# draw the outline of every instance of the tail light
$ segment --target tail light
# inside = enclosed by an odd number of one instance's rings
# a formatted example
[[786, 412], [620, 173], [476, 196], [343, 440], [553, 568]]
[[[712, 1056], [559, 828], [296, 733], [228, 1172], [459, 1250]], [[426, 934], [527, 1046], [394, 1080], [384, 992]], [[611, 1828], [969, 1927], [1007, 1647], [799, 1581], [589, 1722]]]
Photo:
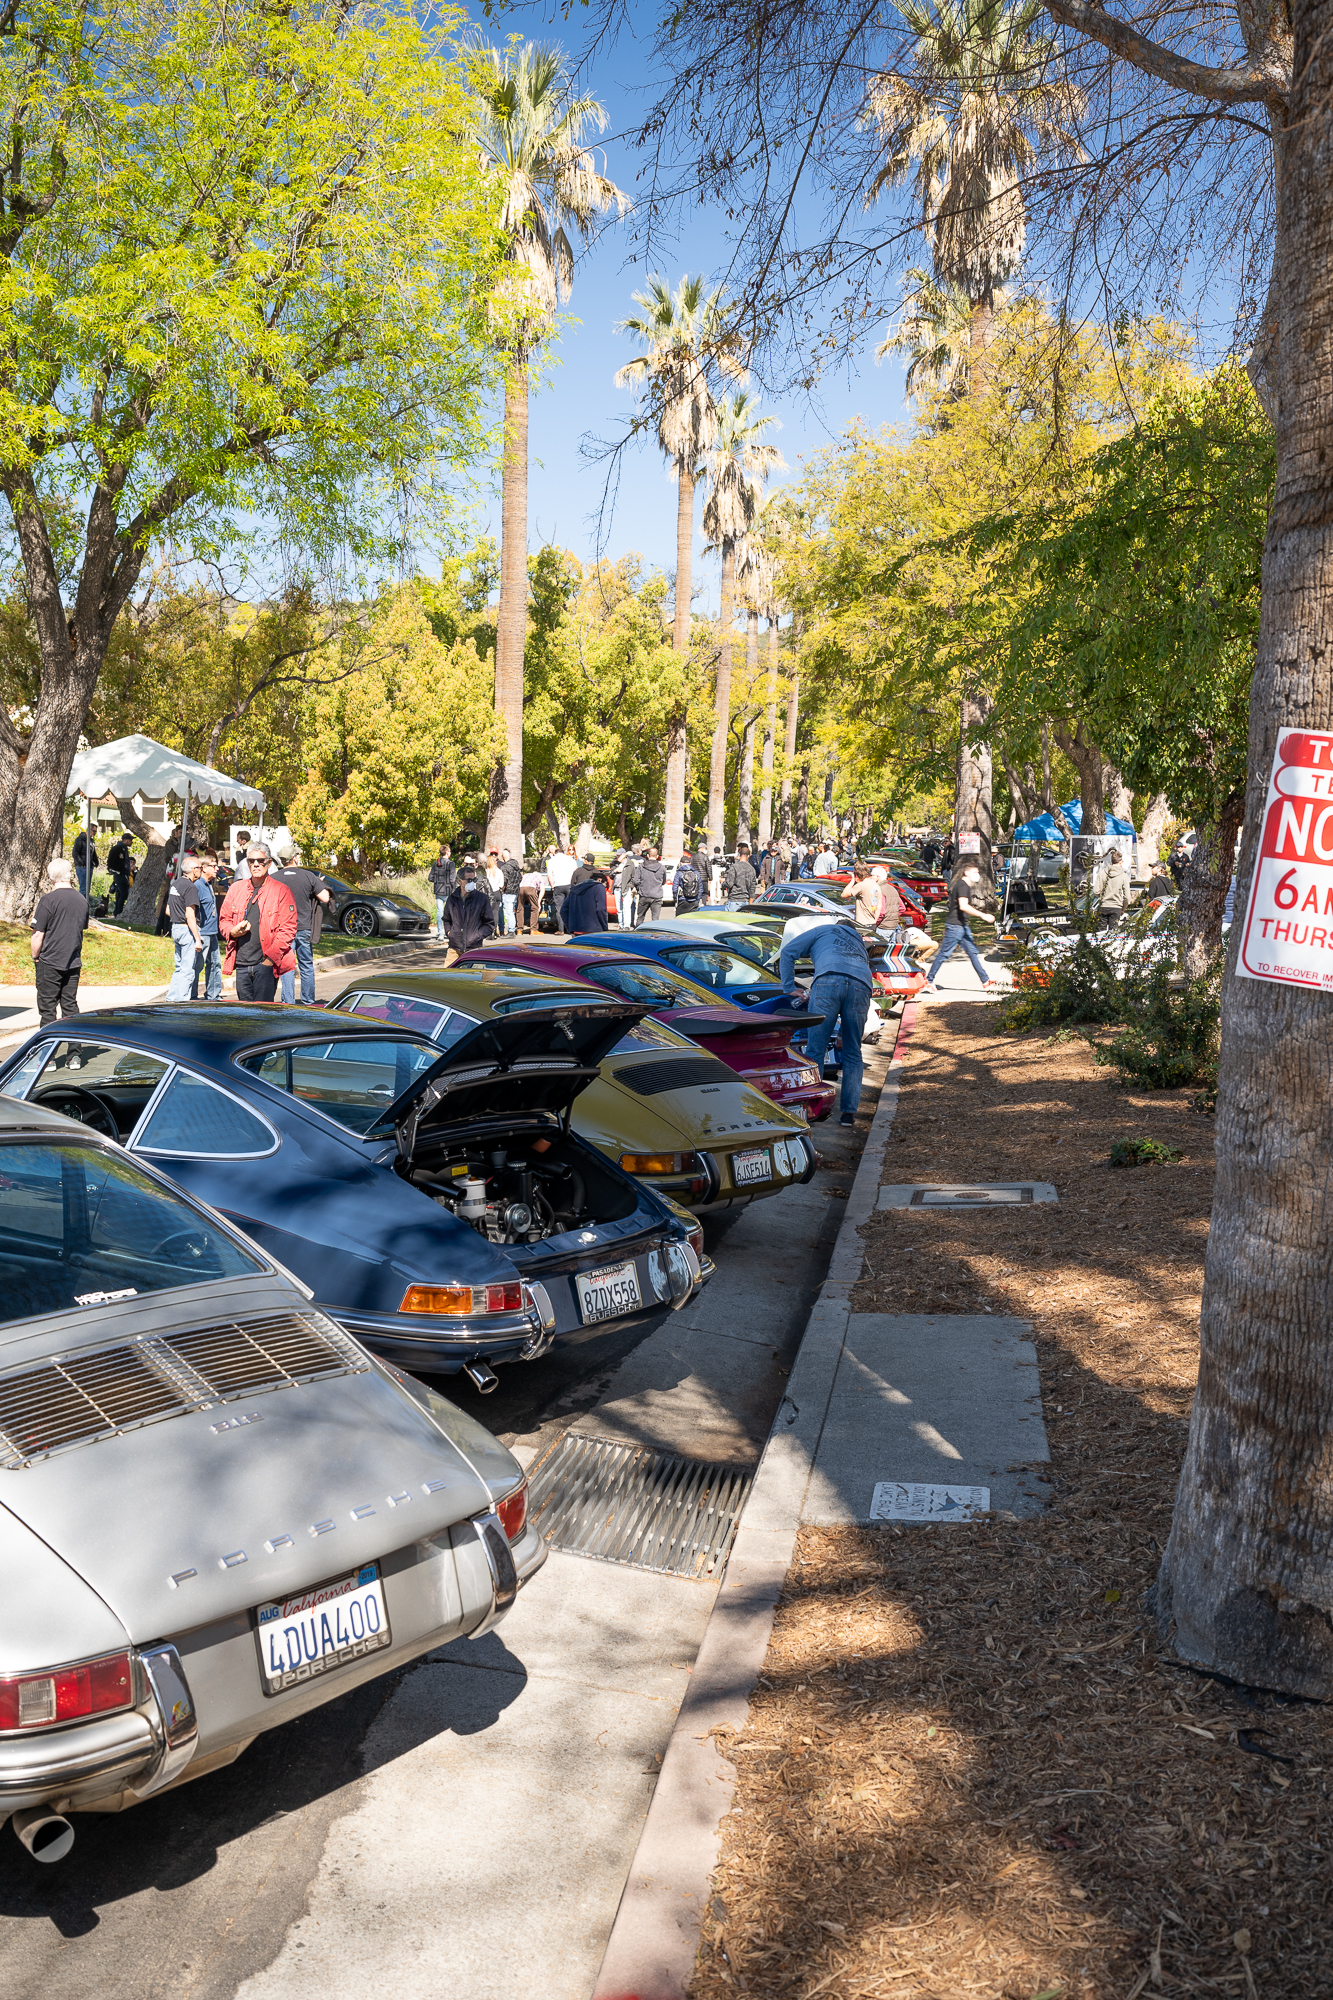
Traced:
[[456, 1286], [412, 1286], [407, 1289], [399, 1309], [404, 1314], [468, 1317], [514, 1313], [524, 1310], [522, 1281], [480, 1287]]
[[702, 1169], [699, 1157], [695, 1152], [675, 1153], [622, 1154], [618, 1163], [624, 1172], [637, 1175], [665, 1175], [698, 1174]]
[[496, 1512], [510, 1542], [515, 1541], [522, 1533], [526, 1523], [527, 1495], [527, 1485], [525, 1481], [515, 1492], [496, 1504]]
[[0, 1677], [0, 1731], [11, 1731], [52, 1725], [131, 1706], [133, 1701], [133, 1677], [129, 1653], [122, 1653], [89, 1662], [53, 1668], [44, 1674]]

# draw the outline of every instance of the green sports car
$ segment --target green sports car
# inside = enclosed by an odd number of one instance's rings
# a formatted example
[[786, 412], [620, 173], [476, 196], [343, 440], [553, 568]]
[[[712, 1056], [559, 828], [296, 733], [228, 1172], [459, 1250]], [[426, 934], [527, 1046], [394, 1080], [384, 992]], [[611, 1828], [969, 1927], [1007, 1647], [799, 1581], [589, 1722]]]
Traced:
[[[819, 1160], [804, 1120], [774, 1103], [718, 1060], [669, 1027], [646, 1018], [636, 1023], [601, 1063], [599, 1076], [577, 1096], [572, 1111], [572, 1129], [626, 1170], [700, 1215], [716, 1214], [811, 1179]], [[480, 1021], [535, 1007], [589, 1002], [589, 989], [546, 975], [505, 968], [464, 966], [448, 970], [357, 975], [330, 1006], [425, 1033], [445, 1049]]]

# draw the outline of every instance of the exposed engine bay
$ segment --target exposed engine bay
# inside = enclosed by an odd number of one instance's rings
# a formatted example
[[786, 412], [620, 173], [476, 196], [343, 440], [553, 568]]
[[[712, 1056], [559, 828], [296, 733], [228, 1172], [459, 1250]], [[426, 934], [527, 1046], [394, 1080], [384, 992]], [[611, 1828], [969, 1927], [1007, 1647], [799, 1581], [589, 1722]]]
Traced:
[[589, 1147], [548, 1126], [542, 1130], [432, 1149], [429, 1165], [413, 1163], [409, 1177], [415, 1185], [496, 1245], [531, 1244], [564, 1232], [622, 1219], [633, 1212], [637, 1199], [631, 1187], [607, 1170]]

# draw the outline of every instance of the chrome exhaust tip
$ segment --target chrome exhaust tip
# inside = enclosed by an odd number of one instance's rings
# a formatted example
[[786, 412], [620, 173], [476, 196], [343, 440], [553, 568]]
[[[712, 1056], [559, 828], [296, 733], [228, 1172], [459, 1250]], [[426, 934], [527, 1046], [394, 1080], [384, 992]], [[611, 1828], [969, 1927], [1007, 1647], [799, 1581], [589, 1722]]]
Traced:
[[13, 1829], [24, 1846], [34, 1859], [43, 1863], [54, 1863], [64, 1859], [72, 1849], [75, 1836], [74, 1829], [68, 1819], [44, 1805], [16, 1811], [12, 1816]]
[[490, 1394], [498, 1385], [498, 1377], [488, 1365], [480, 1361], [464, 1364], [463, 1371], [470, 1379], [481, 1394]]

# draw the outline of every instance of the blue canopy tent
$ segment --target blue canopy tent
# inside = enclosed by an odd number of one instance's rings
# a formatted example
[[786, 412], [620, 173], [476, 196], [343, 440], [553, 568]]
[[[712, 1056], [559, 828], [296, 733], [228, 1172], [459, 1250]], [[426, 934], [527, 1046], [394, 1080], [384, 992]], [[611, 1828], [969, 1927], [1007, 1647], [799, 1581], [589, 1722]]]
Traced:
[[[1051, 841], [1062, 841], [1066, 838], [1051, 813], [1042, 813], [1016, 829], [1012, 837], [1013, 844], [1027, 844]], [[1106, 833], [1132, 839], [1136, 838], [1132, 823], [1107, 813], [1106, 818]], [[1072, 833], [1079, 834], [1082, 812], [1081, 801], [1075, 800], [1059, 808]]]

